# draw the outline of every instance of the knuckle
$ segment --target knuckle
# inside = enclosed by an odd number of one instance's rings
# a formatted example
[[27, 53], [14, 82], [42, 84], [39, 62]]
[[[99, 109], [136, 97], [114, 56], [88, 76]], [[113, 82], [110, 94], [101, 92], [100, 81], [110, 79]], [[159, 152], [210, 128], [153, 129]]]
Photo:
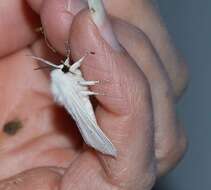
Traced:
[[124, 169], [114, 175], [107, 175], [107, 182], [114, 187], [115, 190], [136, 190], [142, 189], [147, 190], [151, 190], [154, 185], [156, 181], [157, 176], [156, 173], [156, 164], [154, 159], [146, 168], [139, 168], [139, 170], [131, 170], [131, 168], [129, 168], [126, 170]]
[[124, 185], [122, 184], [118, 186], [118, 189], [125, 190], [137, 189], [138, 190], [138, 189], [151, 190], [154, 185], [155, 185], [156, 180], [157, 176], [156, 178], [156, 173], [154, 172], [148, 171], [150, 172], [146, 172], [144, 175], [136, 176], [138, 177], [134, 180], [126, 183]]
[[156, 150], [156, 157], [157, 161], [158, 175], [161, 176], [165, 174], [175, 167], [178, 163], [183, 157], [188, 147], [188, 142], [187, 138], [184, 133], [183, 133], [179, 139], [179, 140], [176, 138], [167, 142], [166, 141], [166, 146], [165, 146], [159, 150]]
[[141, 180], [141, 184], [139, 188], [139, 189], [150, 190], [151, 190], [154, 185], [156, 181], [156, 176], [154, 172], [148, 172], [144, 177], [142, 181]]
[[[147, 166], [147, 168], [139, 170], [139, 173], [136, 174], [136, 176], [133, 181], [130, 182], [132, 183], [128, 183], [128, 185], [126, 189], [137, 189], [151, 190], [155, 183], [157, 178], [156, 171], [156, 165], [155, 161], [156, 160], [152, 161], [150, 165]], [[141, 170], [141, 174], [140, 172]]]

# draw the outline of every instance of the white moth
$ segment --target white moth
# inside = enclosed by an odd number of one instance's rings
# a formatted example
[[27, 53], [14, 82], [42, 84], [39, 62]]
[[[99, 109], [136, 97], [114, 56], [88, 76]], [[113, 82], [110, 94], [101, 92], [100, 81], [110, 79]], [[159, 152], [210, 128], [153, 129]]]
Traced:
[[90, 146], [100, 152], [104, 154], [110, 155], [116, 157], [117, 153], [116, 149], [109, 139], [106, 136], [100, 128], [97, 123], [95, 115], [89, 96], [94, 95], [99, 95], [96, 93], [88, 90], [88, 86], [94, 85], [100, 82], [98, 81], [86, 81], [83, 77], [80, 68], [81, 65], [86, 56], [83, 57], [72, 65], [69, 64], [69, 58], [66, 59], [64, 63], [60, 65], [56, 65], [48, 61], [38, 57], [32, 56], [31, 57], [55, 68], [51, 73], [51, 88], [55, 101], [59, 104], [65, 107], [68, 112], [72, 116], [75, 121], [82, 136], [86, 144]]

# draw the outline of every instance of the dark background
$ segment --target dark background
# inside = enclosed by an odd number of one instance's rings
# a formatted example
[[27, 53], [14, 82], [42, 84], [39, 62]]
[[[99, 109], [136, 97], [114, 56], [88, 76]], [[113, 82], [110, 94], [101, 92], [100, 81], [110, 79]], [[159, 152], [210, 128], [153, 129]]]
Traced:
[[184, 159], [172, 173], [160, 180], [155, 190], [211, 190], [211, 111], [211, 34], [211, 0], [157, 0], [158, 5], [162, 16], [173, 39], [178, 48], [182, 51], [188, 63], [191, 75], [190, 84], [185, 96], [179, 106], [179, 113], [183, 119], [184, 124], [189, 138], [189, 149]]

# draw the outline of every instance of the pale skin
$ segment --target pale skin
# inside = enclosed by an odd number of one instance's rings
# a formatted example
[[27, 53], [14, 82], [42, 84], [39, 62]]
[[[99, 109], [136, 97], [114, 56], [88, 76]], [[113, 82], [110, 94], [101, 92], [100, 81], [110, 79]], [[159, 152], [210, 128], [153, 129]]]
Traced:
[[[113, 30], [119, 43], [123, 47], [121, 51], [114, 50], [102, 37], [98, 29], [92, 20], [88, 8], [79, 13], [77, 12], [85, 6], [76, 0], [70, 5], [72, 14], [66, 13], [66, 0], [28, 0], [28, 5], [21, 0], [12, 1], [2, 0], [0, 10], [0, 43], [0, 130], [0, 190], [52, 190], [56, 189], [63, 190], [82, 189], [149, 190], [154, 184], [156, 179], [174, 168], [185, 152], [187, 142], [182, 125], [177, 121], [174, 105], [182, 95], [187, 83], [187, 70], [184, 62], [178, 52], [171, 43], [169, 37], [157, 11], [150, 0], [105, 0], [106, 10], [109, 12]], [[97, 96], [96, 116], [100, 126], [118, 149], [118, 154], [117, 158], [108, 157], [83, 146], [82, 140], [70, 116], [53, 102], [49, 89], [49, 73], [45, 71], [33, 71], [37, 66], [37, 62], [26, 55], [33, 54], [53, 62], [60, 62], [61, 57], [53, 52], [46, 46], [45, 42], [34, 30], [40, 26], [39, 17], [41, 17], [42, 24], [50, 44], [61, 54], [65, 55], [64, 43], [69, 39], [72, 59], [76, 61], [83, 57], [87, 51], [94, 51], [96, 55], [88, 56], [81, 68], [87, 81], [106, 81], [90, 87], [92, 91], [105, 94], [105, 96]], [[15, 119], [21, 120], [22, 128], [14, 135], [8, 134], [3, 131], [5, 123]], [[38, 13], [32, 13], [30, 7]]]

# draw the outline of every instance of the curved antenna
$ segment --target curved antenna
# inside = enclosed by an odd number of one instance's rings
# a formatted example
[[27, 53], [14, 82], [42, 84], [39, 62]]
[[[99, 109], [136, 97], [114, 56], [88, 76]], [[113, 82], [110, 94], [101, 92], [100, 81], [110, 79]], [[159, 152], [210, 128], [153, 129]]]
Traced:
[[42, 58], [31, 55], [29, 56], [36, 60], [41, 61], [41, 62], [46, 64], [54, 68], [58, 69], [62, 69], [62, 65], [56, 65]]

